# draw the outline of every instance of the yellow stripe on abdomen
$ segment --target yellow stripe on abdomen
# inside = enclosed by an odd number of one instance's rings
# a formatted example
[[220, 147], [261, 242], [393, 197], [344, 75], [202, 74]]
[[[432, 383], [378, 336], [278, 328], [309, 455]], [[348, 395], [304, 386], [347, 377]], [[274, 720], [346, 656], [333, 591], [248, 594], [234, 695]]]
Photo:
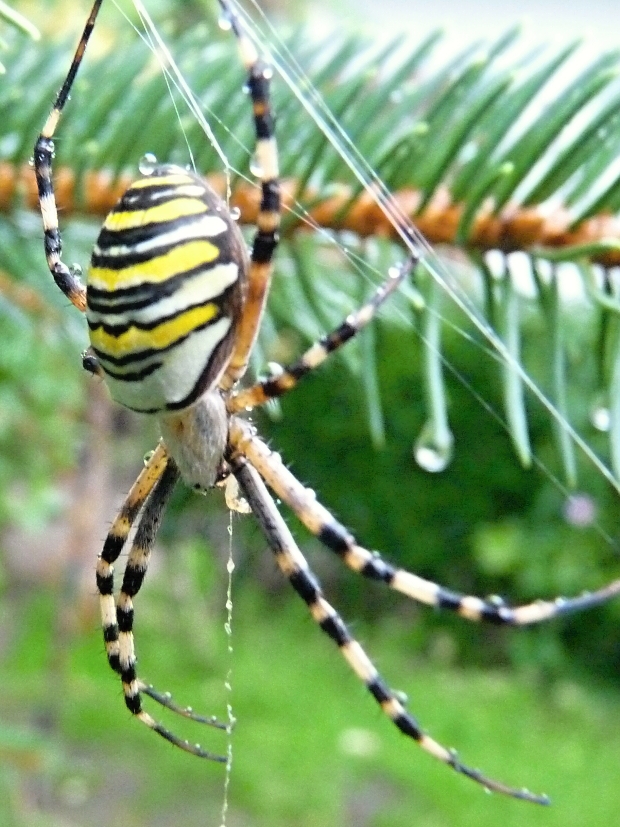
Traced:
[[90, 331], [90, 338], [92, 346], [103, 355], [107, 355], [116, 359], [151, 350], [162, 350], [171, 346], [186, 337], [195, 330], [207, 324], [215, 318], [218, 313], [218, 306], [214, 303], [209, 303], [203, 306], [192, 308], [169, 320], [165, 321], [149, 330], [144, 330], [131, 326], [119, 335], [115, 336], [105, 331], [101, 326]]
[[176, 187], [186, 185], [196, 186], [197, 182], [197, 177], [193, 174], [189, 174], [181, 170], [167, 175], [156, 175], [144, 177], [133, 182], [129, 190], [168, 187]]
[[163, 255], [152, 257], [147, 261], [131, 265], [121, 269], [91, 267], [89, 273], [89, 285], [98, 289], [113, 291], [146, 284], [161, 283], [180, 273], [195, 269], [202, 265], [207, 265], [214, 261], [219, 255], [219, 248], [207, 240], [199, 240], [176, 246]]
[[136, 228], [151, 224], [171, 221], [187, 216], [205, 213], [209, 210], [205, 203], [197, 198], [179, 197], [148, 208], [125, 211], [111, 212], [107, 217], [103, 225], [105, 229], [113, 232]]

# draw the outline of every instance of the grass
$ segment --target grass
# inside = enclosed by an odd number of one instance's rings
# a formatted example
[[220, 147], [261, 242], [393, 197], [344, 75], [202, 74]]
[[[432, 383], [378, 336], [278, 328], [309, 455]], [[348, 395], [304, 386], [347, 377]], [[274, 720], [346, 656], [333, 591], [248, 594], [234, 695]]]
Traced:
[[[238, 723], [233, 736], [233, 760], [228, 827], [464, 827], [500, 824], [504, 827], [592, 827], [615, 822], [620, 811], [617, 759], [620, 752], [620, 694], [567, 677], [544, 688], [530, 672], [453, 668], [418, 659], [402, 621], [355, 629], [389, 680], [409, 694], [410, 706], [430, 733], [448, 745], [458, 746], [461, 757], [494, 777], [551, 795], [553, 807], [541, 808], [489, 794], [425, 755], [391, 726], [327, 640], [306, 617], [303, 606], [285, 600], [275, 607], [244, 586], [235, 597], [232, 657], [227, 651], [222, 616], [214, 619], [198, 606], [193, 616], [194, 637], [187, 643], [183, 617], [171, 609], [154, 582], [139, 604], [137, 619], [141, 670], [161, 688], [172, 690], [178, 700], [222, 716], [226, 705], [225, 676], [232, 667], [232, 700]], [[61, 652], [52, 647], [58, 625], [55, 603], [48, 595], [35, 594], [19, 601], [20, 621], [0, 663], [4, 687], [0, 700], [0, 823], [9, 827], [92, 827], [158, 827], [166, 825], [219, 827], [224, 787], [224, 770], [176, 751], [128, 717], [114, 677], [105, 666], [98, 629], [68, 636]], [[198, 734], [203, 743], [216, 751], [226, 749], [226, 737], [209, 729]], [[165, 713], [162, 718], [196, 741], [197, 729]]]

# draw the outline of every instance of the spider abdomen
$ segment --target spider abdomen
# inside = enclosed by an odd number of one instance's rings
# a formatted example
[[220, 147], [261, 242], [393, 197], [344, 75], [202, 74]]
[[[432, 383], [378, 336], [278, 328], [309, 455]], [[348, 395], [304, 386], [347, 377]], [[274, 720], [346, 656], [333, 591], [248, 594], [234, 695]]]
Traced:
[[152, 174], [137, 181], [128, 189], [106, 219], [92, 254], [87, 290], [87, 314], [91, 344], [115, 400], [133, 410], [151, 413], [187, 408], [218, 380], [230, 357], [235, 329], [244, 299], [247, 255], [241, 234], [222, 200], [197, 176], [176, 166], [157, 166]]

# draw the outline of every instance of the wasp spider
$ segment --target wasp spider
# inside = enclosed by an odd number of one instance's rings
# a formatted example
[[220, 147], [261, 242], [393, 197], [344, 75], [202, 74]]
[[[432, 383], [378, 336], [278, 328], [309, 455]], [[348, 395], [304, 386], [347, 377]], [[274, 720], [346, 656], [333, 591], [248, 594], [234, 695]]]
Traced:
[[[137, 719], [180, 748], [196, 756], [225, 762], [225, 758], [182, 740], [159, 723], [142, 707], [142, 694], [196, 721], [224, 728], [225, 724], [178, 706], [137, 676], [133, 634], [133, 599], [141, 587], [163, 511], [179, 478], [200, 491], [234, 475], [273, 551], [277, 563], [323, 632], [336, 644], [346, 661], [396, 727], [437, 759], [490, 789], [543, 804], [547, 798], [503, 785], [462, 764], [456, 754], [425, 734], [398, 694], [391, 690], [326, 597], [280, 514], [268, 489], [290, 507], [301, 522], [350, 569], [429, 606], [452, 610], [468, 620], [517, 625], [531, 624], [602, 602], [620, 591], [620, 580], [595, 593], [568, 600], [540, 601], [512, 609], [501, 602], [456, 594], [388, 563], [376, 552], [367, 551], [293, 475], [259, 437], [254, 427], [238, 415], [287, 392], [369, 322], [381, 304], [412, 271], [419, 259], [413, 235], [408, 257], [390, 273], [367, 303], [280, 373], [247, 388], [240, 388], [266, 299], [280, 220], [278, 159], [269, 94], [271, 70], [261, 59], [228, 0], [219, 1], [238, 43], [252, 104], [262, 196], [250, 255], [226, 206], [198, 175], [176, 166], [157, 165], [127, 190], [105, 221], [93, 251], [87, 286], [63, 262], [52, 178], [53, 138], [103, 0], [95, 0], [69, 71], [35, 146], [34, 157], [48, 267], [59, 288], [87, 318], [92, 350], [84, 356], [84, 368], [104, 378], [114, 399], [132, 410], [158, 417], [163, 438], [137, 478], [110, 530], [95, 570], [109, 666], [120, 675], [126, 705]], [[114, 598], [113, 568], [139, 515], [119, 594]]]

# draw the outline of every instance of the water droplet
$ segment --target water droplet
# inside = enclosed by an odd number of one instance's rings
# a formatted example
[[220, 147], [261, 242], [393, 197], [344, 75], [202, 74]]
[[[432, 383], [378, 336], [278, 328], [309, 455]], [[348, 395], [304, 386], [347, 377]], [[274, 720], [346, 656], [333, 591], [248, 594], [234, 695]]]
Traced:
[[605, 401], [599, 397], [595, 402], [590, 411], [590, 422], [595, 429], [602, 432], [607, 432], [610, 430], [611, 422], [611, 417], [609, 408]]
[[78, 278], [82, 276], [83, 272], [82, 266], [78, 263], [74, 263], [69, 266], [69, 270], [71, 275]]
[[142, 157], [139, 162], [138, 167], [141, 174], [145, 176], [149, 176], [153, 174], [154, 171], [157, 166], [157, 158], [153, 153], [147, 152]]
[[241, 212], [240, 208], [235, 206], [230, 209], [230, 215], [231, 219], [235, 222], [239, 220], [241, 216]]
[[222, 31], [230, 31], [232, 28], [232, 20], [230, 12], [225, 11], [219, 16], [218, 21], [218, 25]]
[[251, 156], [249, 167], [250, 171], [256, 178], [262, 178], [263, 174], [263, 168], [261, 163], [256, 153]]
[[250, 86], [246, 83], [244, 83], [242, 87], [242, 92], [247, 95], [248, 94], [250, 94]]
[[185, 712], [189, 714], [192, 714], [193, 712], [193, 707], [189, 706], [188, 705], [185, 709]]
[[388, 277], [391, 279], [396, 279], [400, 277], [402, 271], [400, 267], [393, 265], [388, 270]]
[[273, 77], [273, 70], [271, 66], [265, 66], [263, 69], [262, 73], [263, 79], [267, 80], [271, 80]]
[[153, 456], [155, 452], [152, 450], [144, 454], [143, 461], [145, 466], [149, 463]]
[[31, 167], [34, 167], [35, 165], [35, 160], [33, 156], [31, 156], [28, 161], [28, 165]]
[[421, 468], [431, 473], [437, 473], [443, 471], [452, 460], [454, 439], [451, 432], [446, 429], [440, 440], [436, 437], [433, 421], [428, 421], [424, 426], [414, 446], [414, 458]]
[[268, 374], [270, 379], [276, 378], [284, 373], [284, 369], [281, 364], [273, 361], [269, 361], [267, 365]]
[[403, 706], [407, 706], [409, 702], [408, 695], [404, 691], [400, 690], [392, 690], [395, 697]]
[[226, 567], [228, 573], [231, 574], [235, 569], [235, 564], [231, 557], [228, 561]]

